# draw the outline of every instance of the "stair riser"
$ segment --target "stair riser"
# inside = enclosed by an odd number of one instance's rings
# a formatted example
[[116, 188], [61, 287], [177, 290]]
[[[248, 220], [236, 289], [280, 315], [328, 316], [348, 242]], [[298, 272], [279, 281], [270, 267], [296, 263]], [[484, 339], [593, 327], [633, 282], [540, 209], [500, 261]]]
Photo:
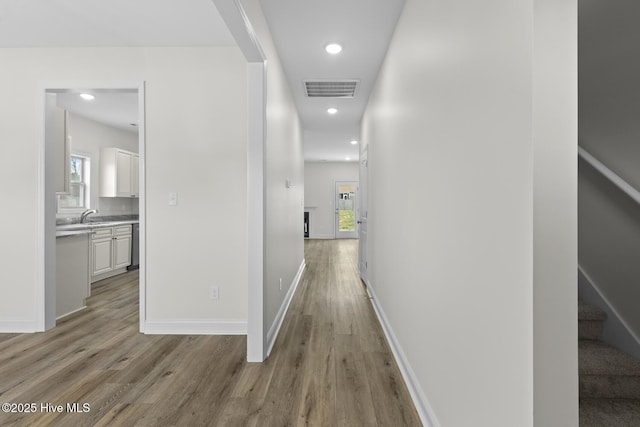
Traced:
[[640, 399], [640, 377], [636, 376], [602, 375], [580, 375], [579, 384], [579, 388], [580, 398], [606, 398], [611, 399], [615, 398], [632, 399]]
[[603, 333], [603, 322], [598, 320], [580, 320], [578, 323], [578, 338], [588, 340], [601, 340]]

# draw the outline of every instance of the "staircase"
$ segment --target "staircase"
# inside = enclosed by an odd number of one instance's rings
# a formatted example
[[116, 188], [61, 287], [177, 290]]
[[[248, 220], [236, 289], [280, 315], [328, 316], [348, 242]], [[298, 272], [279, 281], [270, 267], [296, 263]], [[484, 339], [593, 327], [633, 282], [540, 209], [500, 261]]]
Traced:
[[580, 426], [589, 427], [640, 426], [640, 361], [602, 342], [603, 325], [606, 315], [603, 311], [596, 307], [579, 301], [578, 309], [579, 331], [579, 393], [580, 399], [579, 406]]

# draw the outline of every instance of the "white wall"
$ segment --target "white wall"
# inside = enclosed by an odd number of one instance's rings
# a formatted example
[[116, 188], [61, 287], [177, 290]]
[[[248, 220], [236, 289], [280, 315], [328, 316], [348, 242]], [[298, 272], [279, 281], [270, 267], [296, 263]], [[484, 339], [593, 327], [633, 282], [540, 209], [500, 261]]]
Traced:
[[640, 86], [637, 82], [637, 77], [640, 73], [640, 57], [637, 53], [640, 42], [640, 31], [638, 27], [640, 16], [640, 3], [626, 0], [612, 0], [604, 2], [596, 0], [579, 0], [579, 23], [580, 27], [579, 60], [580, 109], [579, 132], [580, 144], [599, 160], [637, 189], [640, 189], [640, 169], [637, 164], [640, 157], [640, 145], [637, 140], [640, 133]]
[[[0, 131], [0, 140], [12, 142], [0, 145], [0, 178], [6, 183], [15, 183], [6, 187], [5, 198], [20, 207], [19, 215], [3, 210], [0, 232], [11, 245], [2, 245], [0, 261], [0, 286], [4, 296], [0, 301], [0, 327], [10, 321], [28, 324], [36, 318], [35, 293], [37, 271], [36, 258], [38, 243], [36, 236], [39, 122], [36, 91], [38, 81], [83, 81], [144, 80], [146, 84], [146, 149], [147, 269], [147, 317], [160, 329], [177, 321], [186, 323], [186, 329], [199, 324], [206, 329], [218, 320], [247, 321], [246, 148], [246, 62], [237, 47], [197, 48], [97, 48], [75, 49], [0, 49], [0, 90], [3, 94], [0, 104], [0, 112], [4, 118]], [[220, 286], [220, 301], [209, 300], [208, 295], [210, 285]], [[178, 192], [178, 206], [168, 206], [167, 196], [171, 191]]]
[[578, 124], [577, 35], [577, 0], [534, 0], [533, 124], [534, 194], [533, 238], [534, 242], [533, 262], [534, 398], [534, 422], [535, 426], [578, 425], [577, 270], [577, 143]]
[[[303, 214], [304, 182], [304, 165], [302, 147], [302, 131], [296, 108], [260, 5], [259, 0], [243, 0], [242, 4], [266, 56], [267, 82], [267, 95], [266, 118], [267, 122], [265, 155], [266, 161], [266, 222], [265, 226], [266, 256], [266, 275], [264, 291], [265, 305], [265, 323], [267, 330], [271, 329], [282, 306], [286, 295], [304, 261]], [[286, 188], [287, 179], [291, 181], [292, 187]], [[284, 286], [279, 288], [280, 277]]]
[[[579, 68], [580, 72], [579, 87], [580, 112], [579, 119], [580, 144], [594, 156], [635, 188], [640, 190], [640, 146], [638, 142], [640, 135], [640, 87], [638, 80], [640, 61], [637, 52], [640, 41], [640, 29], [637, 24], [640, 13], [640, 3], [618, 0], [603, 2], [580, 0], [579, 27]], [[579, 264], [599, 290], [636, 335], [640, 337], [640, 314], [637, 308], [640, 292], [638, 281], [640, 266], [636, 260], [640, 246], [640, 206], [614, 186], [585, 162], [581, 160], [579, 167]]]
[[304, 187], [305, 211], [310, 212], [310, 238], [335, 238], [335, 181], [359, 181], [359, 164], [355, 162], [305, 162], [304, 179]]
[[[138, 137], [137, 133], [124, 131], [75, 114], [69, 113], [69, 134], [72, 138], [72, 153], [89, 157], [91, 161], [91, 196], [90, 207], [100, 210], [98, 214], [93, 216], [138, 214], [138, 199], [122, 198], [99, 198], [99, 182], [100, 176], [99, 169], [100, 149], [104, 147], [116, 147], [138, 153]], [[79, 216], [78, 214], [72, 215], [59, 214], [58, 217]]]
[[[546, 88], [547, 82], [534, 76], [533, 43], [545, 25], [553, 29], [564, 28], [562, 43], [545, 48], [570, 54], [576, 49], [564, 40], [575, 28], [565, 13], [554, 20], [537, 10], [538, 2], [509, 0], [435, 2], [407, 1], [363, 120], [362, 144], [369, 146], [369, 283], [404, 356], [420, 411], [436, 426], [534, 426], [534, 379], [550, 368], [543, 364], [535, 365], [540, 371], [534, 373], [534, 305], [534, 285], [563, 287], [562, 298], [555, 301], [552, 315], [564, 310], [575, 317], [575, 291], [571, 302], [564, 297], [577, 285], [563, 281], [568, 277], [562, 266], [548, 274], [549, 283], [534, 282], [534, 243], [537, 255], [556, 238], [566, 253], [555, 254], [557, 263], [575, 271], [575, 240], [569, 240], [576, 223], [569, 206], [576, 196], [570, 182], [562, 182], [552, 195], [545, 184], [534, 197], [534, 172], [549, 167], [554, 178], [566, 179], [556, 168], [566, 166], [568, 175], [576, 158], [568, 156], [575, 141], [558, 139], [559, 134], [547, 130], [548, 123], [538, 117], [533, 123], [534, 79], [538, 85], [535, 92]], [[556, 349], [544, 348], [572, 370], [558, 373], [558, 389], [574, 391], [577, 368], [575, 352], [563, 353], [567, 346]], [[559, 397], [556, 405], [567, 405], [569, 414], [558, 415], [550, 425], [577, 425], [577, 392]], [[548, 161], [549, 146], [534, 150], [534, 128], [552, 136], [562, 154], [558, 162]], [[567, 195], [569, 202], [558, 206], [559, 222], [542, 206], [536, 213], [534, 229], [534, 206], [547, 195], [553, 200]], [[557, 111], [560, 120], [576, 112], [564, 91]], [[562, 323], [554, 337], [561, 336], [575, 347], [577, 337]], [[558, 68], [570, 81], [576, 71], [563, 61]], [[557, 226], [567, 226], [570, 230], [553, 237], [549, 232]], [[390, 204], [388, 196], [399, 191], [405, 195]], [[535, 101], [546, 100], [546, 92]], [[548, 75], [551, 84], [557, 77]]]

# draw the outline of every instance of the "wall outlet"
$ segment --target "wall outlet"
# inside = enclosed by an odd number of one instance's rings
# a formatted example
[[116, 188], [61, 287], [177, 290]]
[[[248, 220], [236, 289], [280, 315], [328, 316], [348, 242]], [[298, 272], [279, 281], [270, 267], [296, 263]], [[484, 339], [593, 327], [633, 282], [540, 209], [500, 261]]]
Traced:
[[216, 286], [211, 286], [209, 291], [209, 295], [210, 299], [214, 300], [218, 300], [219, 298], [219, 288]]
[[279, 290], [282, 291], [282, 278], [280, 278], [279, 281]]

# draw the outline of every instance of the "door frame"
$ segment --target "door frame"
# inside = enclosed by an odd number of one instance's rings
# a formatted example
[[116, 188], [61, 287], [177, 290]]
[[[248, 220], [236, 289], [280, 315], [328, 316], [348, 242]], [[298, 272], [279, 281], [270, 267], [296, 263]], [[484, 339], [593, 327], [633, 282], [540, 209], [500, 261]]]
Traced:
[[362, 149], [360, 154], [359, 173], [359, 209], [360, 207], [358, 223], [359, 248], [358, 259], [358, 269], [361, 279], [366, 283], [368, 283], [368, 226], [368, 188], [369, 184], [368, 179], [368, 145]]
[[140, 331], [143, 332], [146, 319], [146, 234], [145, 127], [145, 81], [139, 81], [39, 81], [37, 87], [37, 108], [39, 120], [39, 136], [37, 141], [38, 167], [36, 233], [38, 243], [36, 256], [38, 268], [35, 293], [36, 331], [43, 331], [53, 328], [56, 324], [56, 200], [53, 175], [55, 174], [55, 153], [52, 147], [46, 145], [46, 128], [45, 124], [47, 101], [47, 94], [89, 91], [116, 92], [127, 92], [138, 91], [138, 146], [140, 158], [139, 177], [140, 188], [139, 209], [140, 233], [140, 272], [139, 301]]
[[[334, 226], [334, 239], [353, 238], [358, 238], [359, 227], [356, 221], [359, 213], [359, 181], [335, 181], [335, 187], [334, 192], [335, 202], [334, 209], [335, 207]], [[351, 186], [355, 187], [354, 214], [354, 232], [339, 232], [339, 210], [338, 206], [339, 200], [339, 192], [338, 190], [340, 186]]]
[[247, 354], [247, 362], [262, 362], [268, 357], [265, 300], [266, 266], [266, 157], [265, 153], [266, 147], [267, 67], [266, 56], [259, 43], [258, 38], [239, 0], [212, 0], [247, 61], [248, 123], [247, 154], [247, 185], [248, 257], [248, 279]]

